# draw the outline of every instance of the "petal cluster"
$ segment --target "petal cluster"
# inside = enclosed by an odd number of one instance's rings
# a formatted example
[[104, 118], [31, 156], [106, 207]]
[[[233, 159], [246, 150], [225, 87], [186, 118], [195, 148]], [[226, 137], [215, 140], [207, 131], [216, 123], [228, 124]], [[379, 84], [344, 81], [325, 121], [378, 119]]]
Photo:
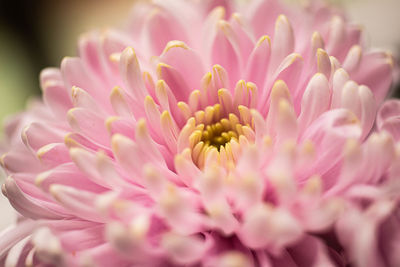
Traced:
[[400, 191], [400, 101], [385, 100], [393, 80], [394, 61], [389, 52], [370, 50], [363, 45], [361, 26], [349, 23], [341, 11], [314, 1], [304, 6], [288, 6], [277, 0], [254, 0], [247, 3], [214, 0], [200, 1], [161, 0], [136, 4], [126, 28], [96, 31], [85, 34], [79, 40], [79, 57], [63, 59], [60, 68], [45, 69], [41, 74], [42, 100], [31, 103], [27, 111], [12, 118], [6, 124], [7, 148], [0, 161], [8, 176], [1, 190], [20, 215], [17, 225], [0, 234], [0, 264], [6, 266], [259, 266], [349, 266], [370, 267], [399, 265], [400, 231], [399, 209]]

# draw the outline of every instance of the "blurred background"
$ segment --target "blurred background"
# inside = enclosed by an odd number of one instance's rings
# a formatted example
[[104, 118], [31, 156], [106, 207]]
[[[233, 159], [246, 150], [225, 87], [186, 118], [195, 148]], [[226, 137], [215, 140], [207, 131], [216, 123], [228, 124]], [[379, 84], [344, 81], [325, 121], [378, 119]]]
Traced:
[[[129, 12], [134, 0], [71, 0], [67, 1], [39, 0], [32, 1], [22, 0], [0, 0], [0, 122], [7, 114], [11, 114], [23, 109], [28, 98], [40, 94], [38, 75], [43, 68], [51, 66], [58, 66], [64, 56], [76, 56], [76, 40], [80, 34], [94, 28], [99, 28], [109, 25], [118, 25], [123, 23]], [[328, 0], [346, 7], [351, 19], [365, 26], [367, 40], [371, 47], [380, 47], [392, 50], [394, 54], [400, 55], [400, 0]], [[6, 199], [0, 195], [0, 230], [11, 223], [15, 217]], [[4, 181], [0, 178], [0, 184]]]

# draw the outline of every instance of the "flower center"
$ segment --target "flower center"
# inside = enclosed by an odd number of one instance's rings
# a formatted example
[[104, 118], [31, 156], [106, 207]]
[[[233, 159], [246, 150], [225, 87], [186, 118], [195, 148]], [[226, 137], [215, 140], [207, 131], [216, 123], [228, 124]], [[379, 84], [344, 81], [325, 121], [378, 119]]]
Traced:
[[207, 163], [215, 162], [227, 166], [232, 163], [235, 163], [240, 149], [248, 143], [254, 141], [254, 128], [251, 115], [248, 108], [241, 106], [237, 108], [237, 112], [227, 113], [222, 109], [220, 103], [213, 106], [209, 106], [204, 109], [196, 112], [187, 121], [181, 132], [179, 137], [181, 146], [178, 151], [182, 152], [186, 149], [191, 155], [191, 159], [199, 168], [203, 168]]
[[225, 144], [229, 142], [232, 138], [236, 138], [237, 141], [238, 136], [237, 132], [233, 128], [231, 123], [227, 119], [223, 119], [219, 122], [215, 123], [211, 125], [207, 125], [205, 129], [202, 131], [202, 135], [201, 140], [206, 145], [212, 146], [216, 147], [219, 152], [221, 147], [221, 146], [225, 146]]

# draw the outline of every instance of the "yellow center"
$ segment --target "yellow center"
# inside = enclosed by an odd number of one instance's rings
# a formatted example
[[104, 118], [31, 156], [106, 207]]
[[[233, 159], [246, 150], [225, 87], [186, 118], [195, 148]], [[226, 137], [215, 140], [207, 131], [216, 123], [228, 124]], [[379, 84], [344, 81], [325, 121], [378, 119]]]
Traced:
[[190, 148], [192, 159], [200, 168], [202, 168], [208, 156], [216, 152], [217, 160], [221, 160], [231, 162], [235, 162], [235, 152], [240, 145], [239, 144], [252, 140], [248, 139], [254, 128], [251, 117], [247, 108], [241, 107], [242, 112], [239, 116], [239, 110], [237, 115], [234, 113], [226, 113], [222, 110], [220, 104], [215, 104], [217, 105], [207, 107], [205, 110], [195, 112], [192, 117], [188, 120], [186, 125], [182, 131], [182, 134], [188, 137], [188, 148]]
[[229, 123], [225, 123], [225, 127], [221, 121], [211, 125], [207, 125], [205, 129], [202, 131], [202, 135], [201, 140], [205, 145], [212, 146], [216, 147], [219, 151], [221, 146], [225, 146], [226, 143], [230, 142], [231, 139], [234, 138], [237, 140], [238, 136], [237, 132], [233, 129]]

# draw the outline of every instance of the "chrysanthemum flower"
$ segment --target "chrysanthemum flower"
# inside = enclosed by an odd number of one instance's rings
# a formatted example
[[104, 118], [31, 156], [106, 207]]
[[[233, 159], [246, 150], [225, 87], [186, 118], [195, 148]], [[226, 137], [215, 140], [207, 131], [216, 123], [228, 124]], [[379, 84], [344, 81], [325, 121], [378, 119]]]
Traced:
[[399, 266], [400, 232], [399, 208], [400, 184], [400, 102], [392, 100], [382, 104], [392, 82], [394, 60], [387, 52], [367, 50], [362, 44], [361, 27], [349, 23], [340, 12], [316, 2], [297, 8], [287, 6], [276, 0], [256, 0], [241, 5], [230, 1], [193, 1], [162, 0], [135, 5], [128, 28], [121, 30], [109, 29], [84, 35], [79, 42], [79, 57], [63, 59], [60, 69], [46, 69], [40, 74], [44, 100], [33, 103], [26, 112], [9, 121], [6, 127], [8, 150], [0, 160], [9, 175], [1, 190], [20, 215], [18, 223], [0, 236], [0, 263], [6, 266], [262, 266], [357, 266], [362, 267]]

